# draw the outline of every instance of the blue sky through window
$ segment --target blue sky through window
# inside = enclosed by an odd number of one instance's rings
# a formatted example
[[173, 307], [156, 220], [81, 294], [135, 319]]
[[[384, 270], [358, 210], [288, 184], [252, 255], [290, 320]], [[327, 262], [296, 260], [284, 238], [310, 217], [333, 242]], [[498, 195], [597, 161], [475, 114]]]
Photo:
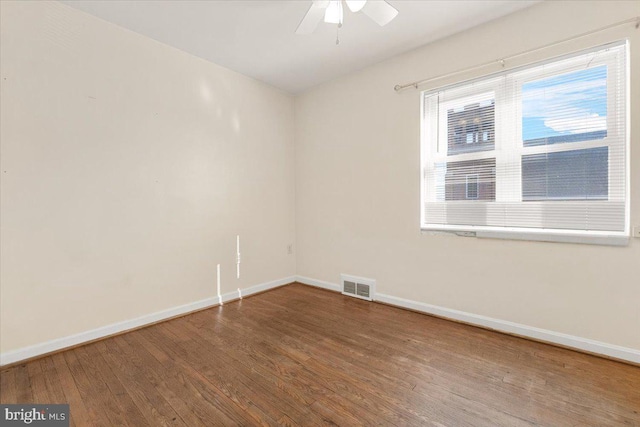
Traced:
[[566, 141], [578, 140], [580, 134], [591, 134], [587, 139], [602, 138], [606, 134], [607, 96], [607, 66], [599, 66], [526, 83], [522, 87], [523, 140], [537, 140], [545, 138], [562, 139], [553, 137], [561, 137], [566, 136]]

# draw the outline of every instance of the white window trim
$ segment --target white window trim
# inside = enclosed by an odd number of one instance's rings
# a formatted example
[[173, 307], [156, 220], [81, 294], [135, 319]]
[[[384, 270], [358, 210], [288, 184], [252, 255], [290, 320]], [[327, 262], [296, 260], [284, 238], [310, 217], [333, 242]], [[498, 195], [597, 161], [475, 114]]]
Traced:
[[[514, 69], [436, 89], [422, 92], [420, 99], [420, 115], [421, 119], [420, 136], [421, 143], [420, 153], [421, 165], [420, 188], [421, 199], [420, 208], [420, 221], [422, 234], [452, 234], [467, 237], [492, 238], [516, 240], [523, 240], [623, 246], [628, 245], [630, 234], [630, 99], [630, 60], [628, 39], [602, 46], [599, 46], [523, 67], [521, 71]], [[626, 65], [626, 74], [624, 96], [625, 120], [623, 129], [618, 129], [619, 123], [613, 120], [618, 115], [610, 113], [615, 110], [608, 95], [607, 114], [607, 136], [602, 140], [573, 141], [570, 145], [558, 144], [525, 147], [516, 144], [519, 156], [532, 154], [568, 151], [600, 147], [606, 147], [625, 150], [625, 158], [624, 179], [626, 184], [624, 193], [614, 192], [610, 186], [609, 201], [625, 201], [625, 215], [624, 232], [533, 228], [448, 225], [440, 224], [428, 224], [425, 220], [425, 202], [436, 197], [435, 188], [427, 189], [425, 183], [427, 161], [434, 164], [440, 161], [460, 161], [495, 157], [498, 171], [499, 140], [497, 127], [495, 137], [495, 151], [481, 151], [448, 156], [439, 154], [437, 144], [428, 144], [427, 138], [435, 136], [439, 129], [433, 129], [431, 121], [425, 119], [425, 112], [431, 108], [433, 114], [434, 105], [428, 105], [427, 96], [441, 91], [460, 87], [459, 93], [464, 95], [465, 89], [469, 96], [500, 90], [496, 83], [501, 77], [507, 74], [515, 75], [502, 86], [512, 90], [519, 90], [531, 68], [546, 63], [560, 63], [565, 59], [621, 45], [625, 45]], [[516, 118], [518, 139], [522, 140], [522, 120]], [[623, 144], [609, 144], [606, 140], [623, 137]], [[613, 60], [608, 57], [593, 63], [606, 65]], [[498, 200], [499, 179], [496, 174], [496, 200]], [[470, 90], [464, 86], [474, 82], [479, 83]], [[572, 72], [570, 68], [559, 65], [564, 73]], [[438, 122], [442, 113], [438, 99]], [[517, 199], [521, 201], [521, 192], [515, 191]], [[496, 118], [500, 107], [496, 104]], [[437, 138], [439, 142], [447, 139]], [[615, 90], [609, 86], [608, 91]], [[611, 81], [608, 76], [608, 86]], [[512, 114], [517, 109], [511, 109]], [[613, 180], [609, 179], [609, 186]], [[537, 80], [533, 77], [528, 80]], [[520, 118], [521, 113], [516, 111]], [[610, 167], [609, 174], [613, 173]]]

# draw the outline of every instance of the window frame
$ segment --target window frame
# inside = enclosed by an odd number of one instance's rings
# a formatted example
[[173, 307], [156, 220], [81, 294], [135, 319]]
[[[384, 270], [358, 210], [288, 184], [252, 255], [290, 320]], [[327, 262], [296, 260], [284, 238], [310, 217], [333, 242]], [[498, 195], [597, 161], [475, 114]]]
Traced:
[[[543, 241], [614, 245], [628, 245], [630, 230], [630, 126], [630, 67], [629, 44], [627, 39], [536, 62], [528, 65], [425, 91], [420, 92], [420, 160], [421, 164], [420, 189], [420, 226], [423, 233], [451, 233], [467, 236]], [[607, 146], [610, 160], [615, 154], [625, 156], [624, 165], [616, 168], [609, 164], [608, 198], [606, 202], [624, 201], [624, 231], [610, 231], [446, 224], [430, 224], [425, 221], [426, 202], [438, 200], [437, 179], [431, 180], [430, 189], [426, 186], [427, 164], [435, 170], [437, 163], [495, 158], [496, 165], [495, 186], [496, 196], [495, 201], [529, 203], [522, 198], [522, 163], [524, 156], [587, 149]], [[515, 106], [502, 105], [498, 100], [522, 100], [523, 84], [585, 69], [577, 63], [571, 64], [571, 60], [584, 55], [623, 46], [622, 60], [617, 53], [609, 53], [593, 60], [591, 67], [607, 65], [607, 135], [602, 139], [578, 141], [563, 143], [526, 146], [523, 137], [522, 102], [517, 102]], [[464, 99], [480, 99], [490, 93], [494, 94], [494, 149], [458, 153], [450, 155], [441, 146], [446, 139], [447, 129], [442, 125], [447, 119], [446, 114], [448, 105], [457, 103], [464, 105]], [[515, 174], [511, 168], [511, 177], [517, 176], [518, 184], [514, 185], [513, 178], [505, 187], [501, 166], [506, 161], [512, 169], [517, 163], [519, 170]], [[500, 135], [505, 132], [500, 122], [515, 123], [516, 143], [508, 139], [514, 135]], [[625, 61], [624, 78], [621, 82], [611, 72], [611, 65], [620, 68], [616, 61]], [[548, 69], [542, 77], [537, 69], [543, 65]], [[625, 182], [622, 190], [611, 182]], [[473, 203], [493, 203], [479, 200]], [[438, 116], [435, 120], [431, 118], [434, 113]], [[624, 120], [620, 121], [620, 114], [624, 115]], [[623, 89], [616, 85], [624, 85]], [[554, 70], [558, 73], [548, 73]], [[612, 174], [617, 181], [612, 180]]]

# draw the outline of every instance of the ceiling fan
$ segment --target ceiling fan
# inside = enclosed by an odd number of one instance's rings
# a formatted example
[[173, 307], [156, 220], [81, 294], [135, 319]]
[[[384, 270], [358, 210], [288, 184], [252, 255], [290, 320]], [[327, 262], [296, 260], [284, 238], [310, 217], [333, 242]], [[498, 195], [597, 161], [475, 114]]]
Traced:
[[339, 29], [343, 22], [343, 1], [352, 12], [357, 12], [361, 11], [379, 25], [383, 26], [387, 24], [397, 16], [398, 11], [386, 1], [382, 0], [313, 0], [312, 4], [296, 30], [296, 34], [310, 34], [314, 32], [323, 17], [325, 22], [337, 24]]

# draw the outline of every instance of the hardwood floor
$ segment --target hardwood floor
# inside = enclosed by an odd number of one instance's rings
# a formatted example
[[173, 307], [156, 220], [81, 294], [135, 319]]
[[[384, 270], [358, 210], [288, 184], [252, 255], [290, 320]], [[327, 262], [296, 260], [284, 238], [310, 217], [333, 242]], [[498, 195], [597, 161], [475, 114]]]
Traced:
[[375, 303], [370, 303], [298, 284], [294, 284], [239, 301], [155, 325], [10, 368], [0, 373], [0, 403], [70, 403], [71, 425], [88, 426], [297, 425], [492, 426], [640, 425], [640, 368]]

